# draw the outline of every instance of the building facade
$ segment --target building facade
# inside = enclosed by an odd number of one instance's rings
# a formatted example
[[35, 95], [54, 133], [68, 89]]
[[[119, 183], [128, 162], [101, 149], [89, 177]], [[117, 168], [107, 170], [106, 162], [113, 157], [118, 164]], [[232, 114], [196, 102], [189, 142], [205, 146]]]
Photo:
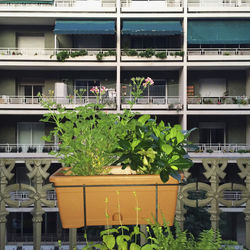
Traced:
[[[105, 86], [109, 91], [101, 99], [108, 111], [120, 112], [128, 107], [128, 101], [132, 99], [129, 83], [131, 78], [135, 76], [151, 77], [155, 82], [137, 101], [133, 109], [142, 113], [156, 115], [160, 119], [173, 124], [180, 123], [184, 129], [198, 128], [192, 135], [191, 140], [198, 146], [189, 153], [195, 164], [197, 177], [198, 168], [206, 158], [220, 159], [224, 158], [228, 159], [229, 168], [238, 168], [237, 161], [242, 158], [248, 159], [250, 155], [250, 0], [168, 0], [164, 1], [108, 0], [0, 0], [0, 157], [2, 169], [14, 163], [13, 171], [7, 176], [2, 172], [1, 192], [10, 195], [0, 203], [6, 212], [2, 214], [1, 235], [7, 246], [28, 245], [34, 241], [34, 217], [42, 226], [41, 243], [54, 244], [59, 238], [66, 242], [75, 238], [75, 231], [61, 230], [54, 192], [45, 177], [33, 175], [30, 160], [49, 160], [51, 167], [43, 172], [51, 174], [59, 165], [56, 159], [49, 155], [49, 152], [57, 149], [56, 141], [50, 144], [43, 142], [40, 137], [48, 134], [50, 127], [40, 122], [45, 111], [40, 104], [41, 98], [51, 98], [70, 109], [80, 105], [96, 102], [96, 97], [89, 90], [94, 86]], [[226, 210], [232, 215], [229, 220], [239, 228], [237, 232], [229, 231], [228, 236], [250, 247], [243, 235], [250, 233], [245, 228], [243, 212], [246, 207], [246, 200], [243, 205]], [[30, 186], [39, 190], [39, 184], [45, 196], [45, 202], [30, 196]], [[240, 191], [236, 189], [228, 199], [235, 200]], [[233, 175], [237, 175], [237, 171], [227, 170]], [[241, 181], [246, 185], [246, 175]], [[42, 211], [42, 217], [37, 211]], [[6, 164], [11, 159], [11, 164]]]

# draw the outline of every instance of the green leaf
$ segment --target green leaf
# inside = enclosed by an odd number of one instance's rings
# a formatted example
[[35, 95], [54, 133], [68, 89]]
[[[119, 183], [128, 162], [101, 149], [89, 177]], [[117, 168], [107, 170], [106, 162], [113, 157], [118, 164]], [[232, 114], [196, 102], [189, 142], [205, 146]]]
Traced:
[[133, 150], [134, 150], [137, 145], [142, 141], [140, 140], [134, 139], [131, 144], [132, 151]]
[[134, 232], [137, 236], [140, 232], [140, 230], [138, 226], [135, 226], [134, 228]]
[[163, 182], [166, 183], [169, 179], [169, 172], [167, 170], [163, 169], [160, 173], [160, 177]]
[[104, 235], [103, 237], [103, 241], [106, 245], [108, 248], [109, 249], [113, 249], [115, 245], [115, 237], [112, 235]]
[[132, 243], [130, 246], [130, 250], [139, 250], [142, 248], [140, 246], [135, 243]]
[[177, 144], [178, 144], [184, 141], [185, 137], [182, 132], [178, 132], [177, 135]]
[[108, 235], [114, 233], [119, 233], [119, 231], [118, 230], [114, 228], [109, 228], [111, 229], [108, 229], [101, 231], [100, 236], [102, 237], [104, 235]]
[[150, 115], [146, 114], [148, 115], [142, 115], [138, 120], [138, 122], [142, 125], [144, 125], [146, 121], [150, 119]]
[[155, 127], [153, 127], [153, 130], [156, 136], [156, 137], [160, 138], [160, 135], [161, 133], [159, 129]]
[[173, 147], [171, 145], [167, 144], [165, 144], [161, 145], [162, 152], [163, 150], [166, 154], [170, 154], [173, 150]]
[[180, 169], [190, 168], [193, 164], [193, 162], [189, 159], [183, 158], [179, 158], [179, 159], [172, 162], [170, 163], [176, 166]]
[[160, 248], [155, 244], [148, 244], [144, 245], [141, 249], [142, 250], [154, 250], [155, 249], [156, 250]]

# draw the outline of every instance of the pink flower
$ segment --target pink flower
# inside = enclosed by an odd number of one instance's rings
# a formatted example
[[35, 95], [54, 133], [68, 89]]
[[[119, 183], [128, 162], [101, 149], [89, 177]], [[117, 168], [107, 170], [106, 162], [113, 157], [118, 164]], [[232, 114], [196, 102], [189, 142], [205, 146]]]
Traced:
[[[145, 83], [150, 85], [150, 86], [154, 85], [154, 81], [149, 77], [148, 76], [145, 80]], [[145, 86], [144, 83], [143, 86]]]
[[102, 86], [100, 91], [102, 95], [103, 94], [106, 92], [107, 92], [107, 88], [103, 86]]
[[91, 88], [90, 91], [91, 93], [98, 94], [99, 92], [99, 88], [96, 86], [95, 86]]
[[144, 82], [143, 85], [144, 88], [146, 88], [148, 84], [147, 82]]

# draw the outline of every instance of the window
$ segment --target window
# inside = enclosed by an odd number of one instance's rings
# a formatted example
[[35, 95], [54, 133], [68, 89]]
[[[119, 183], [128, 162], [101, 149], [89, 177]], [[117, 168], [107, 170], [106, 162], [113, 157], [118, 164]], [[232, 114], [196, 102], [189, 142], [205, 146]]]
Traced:
[[225, 124], [223, 123], [200, 123], [199, 125], [200, 139], [200, 143], [211, 144], [224, 144], [226, 140], [225, 139]]
[[42, 148], [38, 146], [40, 145], [44, 145], [44, 141], [40, 138], [45, 135], [45, 131], [44, 124], [40, 123], [32, 123], [26, 122], [28, 123], [23, 122], [25, 123], [18, 123], [17, 126], [17, 132], [18, 144], [23, 146], [22, 147], [22, 152], [42, 152]]

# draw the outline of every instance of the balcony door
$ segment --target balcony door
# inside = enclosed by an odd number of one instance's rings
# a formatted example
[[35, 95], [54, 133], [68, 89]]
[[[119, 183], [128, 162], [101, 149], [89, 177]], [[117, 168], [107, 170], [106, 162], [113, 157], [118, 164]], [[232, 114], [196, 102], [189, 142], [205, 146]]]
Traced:
[[201, 123], [199, 124], [200, 138], [200, 143], [205, 144], [223, 144], [226, 142], [225, 130], [225, 124], [223, 123]]
[[42, 96], [43, 92], [43, 89], [44, 87], [42, 83], [20, 83], [22, 84], [18, 84], [18, 96], [21, 97], [25, 97], [25, 103], [30, 104], [36, 104], [39, 102], [38, 97], [39, 92]]
[[17, 128], [17, 136], [18, 140], [17, 141], [18, 145], [23, 145], [23, 149], [22, 152], [26, 152], [30, 149], [29, 148], [33, 147], [32, 150], [38, 152], [42, 152], [42, 148], [37, 146], [38, 145], [44, 145], [44, 141], [40, 138], [45, 135], [45, 131], [44, 124], [35, 122], [36, 123], [25, 122], [21, 122], [23, 123], [18, 123]]

